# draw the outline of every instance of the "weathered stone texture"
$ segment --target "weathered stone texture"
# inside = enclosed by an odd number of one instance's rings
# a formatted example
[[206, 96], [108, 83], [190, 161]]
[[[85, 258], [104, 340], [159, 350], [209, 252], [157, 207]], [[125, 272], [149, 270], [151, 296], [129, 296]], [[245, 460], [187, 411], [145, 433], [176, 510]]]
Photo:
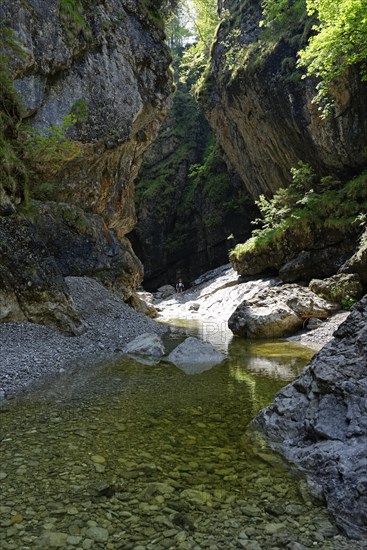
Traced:
[[221, 24], [213, 49], [210, 72], [200, 97], [207, 116], [229, 161], [239, 173], [248, 191], [256, 198], [262, 193], [270, 197], [279, 187], [284, 187], [291, 181], [290, 168], [297, 165], [299, 160], [308, 163], [321, 175], [341, 175], [352, 174], [367, 165], [364, 153], [367, 142], [367, 84], [361, 81], [358, 75], [351, 69], [335, 90], [335, 115], [323, 120], [312, 99], [316, 94], [316, 82], [309, 78], [302, 80], [296, 69], [297, 51], [305, 42], [304, 20], [287, 30], [274, 46], [269, 43], [265, 52], [259, 49], [264, 42], [259, 24], [262, 18], [261, 1], [246, 0], [240, 3], [232, 1], [225, 2], [231, 16]]
[[265, 289], [251, 298], [242, 302], [236, 309], [229, 319], [228, 326], [234, 334], [248, 338], [277, 338], [291, 335], [301, 328], [304, 322], [304, 316], [319, 317], [324, 318], [339, 309], [338, 305], [324, 300], [308, 289], [294, 284], [289, 284]]
[[173, 89], [169, 70], [170, 56], [163, 42], [163, 36], [138, 6], [132, 7], [130, 2], [111, 0], [91, 5], [86, 2], [76, 2], [77, 13], [65, 16], [60, 1], [42, 2], [3, 1], [0, 13], [1, 24], [11, 26], [23, 47], [25, 55], [12, 61], [15, 85], [20, 95], [31, 126], [42, 128], [61, 123], [64, 116], [69, 115], [78, 101], [82, 101], [86, 111], [85, 117], [70, 132], [71, 137], [81, 143], [81, 154], [67, 165], [57, 178], [63, 189], [61, 195], [64, 199], [103, 216], [108, 225], [117, 229], [122, 236], [131, 230], [135, 222], [133, 181], [137, 174], [144, 150], [155, 138], [166, 109], [168, 97]]
[[72, 300], [69, 295], [66, 284], [53, 257], [51, 256], [44, 243], [36, 234], [35, 226], [25, 218], [12, 216], [5, 218], [0, 217], [0, 322], [21, 322], [26, 320], [36, 323], [49, 325], [68, 334], [79, 334], [83, 328]]
[[339, 525], [352, 537], [362, 538], [367, 536], [367, 500], [366, 491], [367, 465], [366, 461], [367, 437], [367, 295], [354, 308], [347, 320], [341, 325], [334, 335], [334, 339], [318, 353], [298, 379], [278, 393], [273, 404], [261, 411], [252, 426], [261, 432], [270, 446], [280, 452], [306, 475], [312, 491], [324, 496], [328, 507]]

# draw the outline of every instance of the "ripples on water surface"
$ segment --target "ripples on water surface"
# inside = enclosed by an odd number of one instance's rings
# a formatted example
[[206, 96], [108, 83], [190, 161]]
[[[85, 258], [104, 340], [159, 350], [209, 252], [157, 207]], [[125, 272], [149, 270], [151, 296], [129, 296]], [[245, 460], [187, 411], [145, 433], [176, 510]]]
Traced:
[[[295, 344], [281, 343], [247, 343], [238, 339], [222, 341], [222, 349], [228, 350], [229, 357], [225, 363], [201, 374], [189, 376], [165, 362], [150, 368], [129, 359], [91, 369], [83, 369], [59, 377], [26, 397], [4, 405], [0, 416], [2, 437], [0, 449], [1, 511], [0, 546], [1, 550], [39, 548], [160, 550], [166, 548], [189, 549], [209, 548], [213, 550], [245, 548], [249, 550], [285, 548], [292, 541], [319, 548], [336, 548], [330, 536], [335, 533], [323, 510], [311, 504], [300, 483], [275, 460], [266, 460], [256, 457], [246, 435], [246, 426], [260, 408], [270, 403], [276, 391], [296, 376], [311, 356], [311, 352]], [[181, 329], [170, 337], [169, 347], [173, 347], [182, 338]], [[224, 336], [216, 334], [217, 343]], [[185, 332], [196, 333], [196, 328]]]

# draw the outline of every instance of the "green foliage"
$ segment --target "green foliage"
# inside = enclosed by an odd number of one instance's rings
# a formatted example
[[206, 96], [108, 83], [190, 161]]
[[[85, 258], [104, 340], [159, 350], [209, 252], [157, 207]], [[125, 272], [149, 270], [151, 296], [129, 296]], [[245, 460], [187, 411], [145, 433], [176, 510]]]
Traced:
[[80, 0], [60, 0], [60, 16], [63, 27], [67, 35], [69, 43], [73, 44], [77, 36], [82, 32], [86, 38], [91, 38], [91, 31], [87, 24], [84, 16], [84, 12], [82, 4]]
[[152, 167], [148, 160], [143, 164], [140, 175], [140, 179], [136, 187], [136, 197], [138, 209], [142, 208], [145, 203], [155, 202], [157, 218], [164, 219], [175, 192], [172, 184], [176, 177], [181, 165], [186, 165], [189, 161], [190, 151], [197, 146], [202, 117], [197, 104], [194, 99], [183, 86], [179, 85], [174, 97], [171, 109], [172, 125], [167, 125], [160, 134], [158, 144], [167, 140], [175, 144], [171, 153], [166, 156], [158, 158]]
[[83, 98], [82, 98], [78, 100], [77, 100], [72, 107], [70, 114], [75, 118], [75, 122], [77, 125], [81, 125], [87, 122], [89, 113], [89, 109], [87, 101]]
[[237, 246], [233, 252], [234, 257], [240, 258], [242, 254], [256, 250], [265, 250], [270, 247], [283, 247], [285, 234], [290, 232], [294, 235], [313, 232], [324, 228], [342, 231], [346, 234], [357, 231], [357, 227], [367, 210], [367, 171], [345, 183], [331, 177], [326, 177], [318, 180], [310, 167], [304, 163], [300, 163], [298, 168], [292, 169], [293, 183], [287, 188], [280, 188], [270, 200], [261, 195], [257, 203], [263, 218], [256, 219], [254, 223], [258, 226], [252, 233], [252, 238], [245, 243]]
[[0, 56], [0, 156], [1, 160], [0, 165], [0, 196], [4, 193], [10, 197], [17, 193], [23, 197], [27, 195], [27, 188], [28, 176], [26, 168], [23, 163], [17, 142], [17, 126], [20, 120], [22, 108], [17, 94], [14, 88], [10, 70], [10, 59], [14, 57], [20, 57], [24, 54], [21, 46], [15, 37], [12, 29], [4, 27], [0, 29], [0, 48], [2, 52]]
[[27, 164], [31, 176], [31, 190], [34, 196], [42, 200], [49, 197], [54, 189], [53, 180], [64, 164], [77, 156], [80, 152], [79, 145], [67, 137], [67, 133], [70, 128], [74, 126], [77, 121], [75, 115], [70, 115], [63, 117], [63, 121], [60, 125], [52, 124], [49, 128], [40, 130], [32, 128], [28, 125], [24, 125], [21, 132], [24, 155], [24, 159]]
[[349, 296], [344, 297], [346, 298], [342, 298], [340, 303], [341, 305], [343, 310], [350, 310], [353, 306], [358, 301], [355, 297]]
[[[365, 0], [342, 0], [335, 2], [328, 0], [262, 0], [264, 18], [260, 25], [265, 29], [261, 37], [269, 42], [273, 38], [277, 39], [287, 36], [288, 30], [294, 28], [298, 24], [305, 28], [302, 40], [298, 42], [299, 55], [298, 68], [306, 68], [307, 72], [306, 76], [314, 76], [318, 78], [317, 94], [314, 100], [319, 106], [324, 117], [331, 112], [333, 101], [334, 89], [337, 85], [339, 80], [350, 66], [358, 64], [361, 70], [362, 79], [367, 80], [367, 4]], [[308, 38], [311, 29], [313, 35]], [[308, 19], [304, 18], [307, 11]], [[308, 43], [303, 43], [306, 37]]]
[[263, 0], [262, 3], [264, 19], [260, 22], [260, 26], [264, 27], [268, 32], [263, 34], [266, 36], [274, 36], [278, 38], [282, 35], [286, 34], [289, 30], [300, 24], [304, 24], [304, 20], [306, 13], [306, 0]]
[[208, 64], [212, 44], [215, 37], [216, 29], [220, 21], [217, 8], [217, 0], [184, 0], [181, 4], [181, 11], [178, 15], [178, 21], [186, 21], [187, 25], [182, 28], [181, 33], [186, 32], [186, 37], [193, 34], [191, 30], [193, 28], [195, 37], [195, 41], [184, 49], [182, 60], [180, 64], [180, 78], [185, 82], [192, 82], [195, 93], [199, 90], [204, 78], [204, 74]]
[[165, 29], [167, 38], [167, 42], [172, 52], [174, 61], [176, 64], [181, 62], [182, 53], [186, 43], [186, 41], [192, 37], [193, 33], [189, 26], [191, 18], [191, 14], [187, 12], [185, 5], [180, 4], [172, 16], [166, 24], [166, 28]]
[[180, 0], [140, 0], [139, 6], [146, 20], [154, 24], [159, 30], [164, 31], [166, 23], [169, 21], [172, 15], [178, 7]]
[[307, 75], [316, 76], [320, 81], [318, 85], [318, 92], [315, 100], [322, 108], [325, 117], [330, 111], [330, 103], [328, 99], [333, 93], [333, 87], [337, 81], [346, 71], [352, 65], [360, 64], [362, 77], [365, 81], [367, 77], [367, 4], [365, 0], [341, 0], [334, 2], [327, 0], [307, 0], [307, 8], [310, 15], [317, 14], [319, 22], [313, 28], [315, 34], [310, 38], [308, 46], [300, 52], [299, 65], [307, 68]]

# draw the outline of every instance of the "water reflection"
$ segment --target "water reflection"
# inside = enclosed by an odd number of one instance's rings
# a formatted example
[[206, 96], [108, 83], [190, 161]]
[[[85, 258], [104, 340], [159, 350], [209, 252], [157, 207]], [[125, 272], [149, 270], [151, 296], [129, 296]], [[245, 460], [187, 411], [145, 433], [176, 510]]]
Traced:
[[239, 379], [251, 372], [286, 381], [294, 379], [302, 370], [306, 362], [310, 361], [314, 353], [314, 351], [301, 345], [285, 341], [255, 341], [238, 338], [234, 338], [230, 343], [228, 349], [229, 359], [233, 376]]
[[[319, 518], [325, 521], [322, 510], [301, 499], [297, 483], [282, 466], [266, 464], [256, 456], [245, 435], [247, 425], [259, 409], [271, 401], [275, 392], [284, 385], [286, 371], [293, 375], [306, 361], [304, 350], [289, 344], [251, 343], [235, 339], [228, 348], [228, 358], [224, 363], [193, 377], [164, 362], [154, 366], [141, 365], [129, 358], [91, 368], [84, 364], [71, 375], [57, 377], [27, 398], [10, 403], [2, 419], [3, 440], [0, 449], [0, 477], [2, 484], [0, 543], [2, 550], [55, 547], [126, 550], [141, 548], [148, 550], [211, 548], [238, 549], [240, 539], [259, 543], [256, 548], [286, 547], [293, 540], [312, 548]], [[288, 369], [277, 375], [277, 368], [258, 368], [261, 354], [268, 365], [286, 364]], [[186, 335], [178, 330], [167, 345], [174, 347]], [[286, 506], [292, 506], [292, 518], [286, 512]], [[242, 531], [248, 538], [238, 539]]]

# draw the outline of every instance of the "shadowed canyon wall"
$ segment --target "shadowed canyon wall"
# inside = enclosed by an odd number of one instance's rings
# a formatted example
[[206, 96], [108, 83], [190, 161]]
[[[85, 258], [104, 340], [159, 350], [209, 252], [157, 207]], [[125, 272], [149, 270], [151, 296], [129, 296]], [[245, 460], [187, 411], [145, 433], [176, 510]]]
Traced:
[[[54, 0], [48, 2], [8, 0], [1, 3], [0, 14], [3, 42], [2, 73], [7, 87], [2, 97], [3, 111], [11, 115], [2, 133], [9, 147], [12, 139], [27, 139], [27, 134], [38, 131], [45, 134], [52, 125], [61, 127], [65, 116], [76, 115], [66, 135], [78, 151], [57, 170], [33, 174], [31, 193], [36, 199], [40, 194], [38, 184], [48, 184], [52, 175], [52, 201], [69, 204], [69, 209], [31, 204], [31, 217], [17, 243], [18, 249], [24, 251], [23, 257], [30, 256], [26, 249], [32, 249], [32, 234], [37, 231], [44, 246], [45, 254], [53, 264], [60, 282], [63, 275], [87, 275], [97, 271], [104, 282], [111, 283], [114, 275], [116, 287], [127, 300], [142, 279], [142, 267], [125, 236], [135, 225], [134, 184], [145, 150], [155, 138], [166, 111], [168, 98], [172, 91], [169, 51], [164, 44], [163, 22], [160, 16], [158, 3], [109, 0], [97, 2]], [[5, 303], [10, 292], [18, 305], [2, 313], [2, 320], [28, 319], [23, 303], [22, 288], [16, 284], [23, 264], [13, 265], [4, 246], [1, 250], [3, 287], [2, 296]], [[39, 293], [42, 289], [42, 300], [48, 302], [49, 311], [58, 309], [59, 297], [51, 291], [46, 277], [30, 278], [27, 301], [34, 304], [33, 321], [50, 323], [41, 311]], [[29, 191], [1, 181], [2, 213], [16, 219]], [[61, 227], [66, 225], [69, 246], [57, 247], [46, 235], [62, 234]], [[9, 80], [13, 80], [18, 96], [11, 105]], [[90, 252], [92, 240], [105, 243], [92, 256]], [[5, 238], [9, 223], [1, 222]], [[11, 34], [14, 46], [4, 39]], [[66, 290], [60, 287], [60, 291], [68, 302]], [[81, 235], [89, 246], [82, 246]], [[23, 217], [29, 218], [29, 212], [23, 212]], [[21, 161], [27, 164], [27, 154]], [[78, 259], [73, 252], [78, 248]], [[22, 126], [26, 122], [31, 130]], [[37, 230], [37, 217], [41, 221]]]
[[179, 84], [158, 139], [147, 152], [137, 182], [137, 202], [138, 224], [131, 237], [134, 249], [143, 262], [145, 271], [144, 287], [152, 291], [164, 283], [174, 284], [178, 277], [182, 277], [187, 285], [199, 275], [212, 268], [228, 262], [228, 250], [236, 243], [250, 236], [250, 220], [255, 214], [256, 208], [235, 171], [229, 173], [221, 152], [200, 108], [190, 92], [187, 85]]

